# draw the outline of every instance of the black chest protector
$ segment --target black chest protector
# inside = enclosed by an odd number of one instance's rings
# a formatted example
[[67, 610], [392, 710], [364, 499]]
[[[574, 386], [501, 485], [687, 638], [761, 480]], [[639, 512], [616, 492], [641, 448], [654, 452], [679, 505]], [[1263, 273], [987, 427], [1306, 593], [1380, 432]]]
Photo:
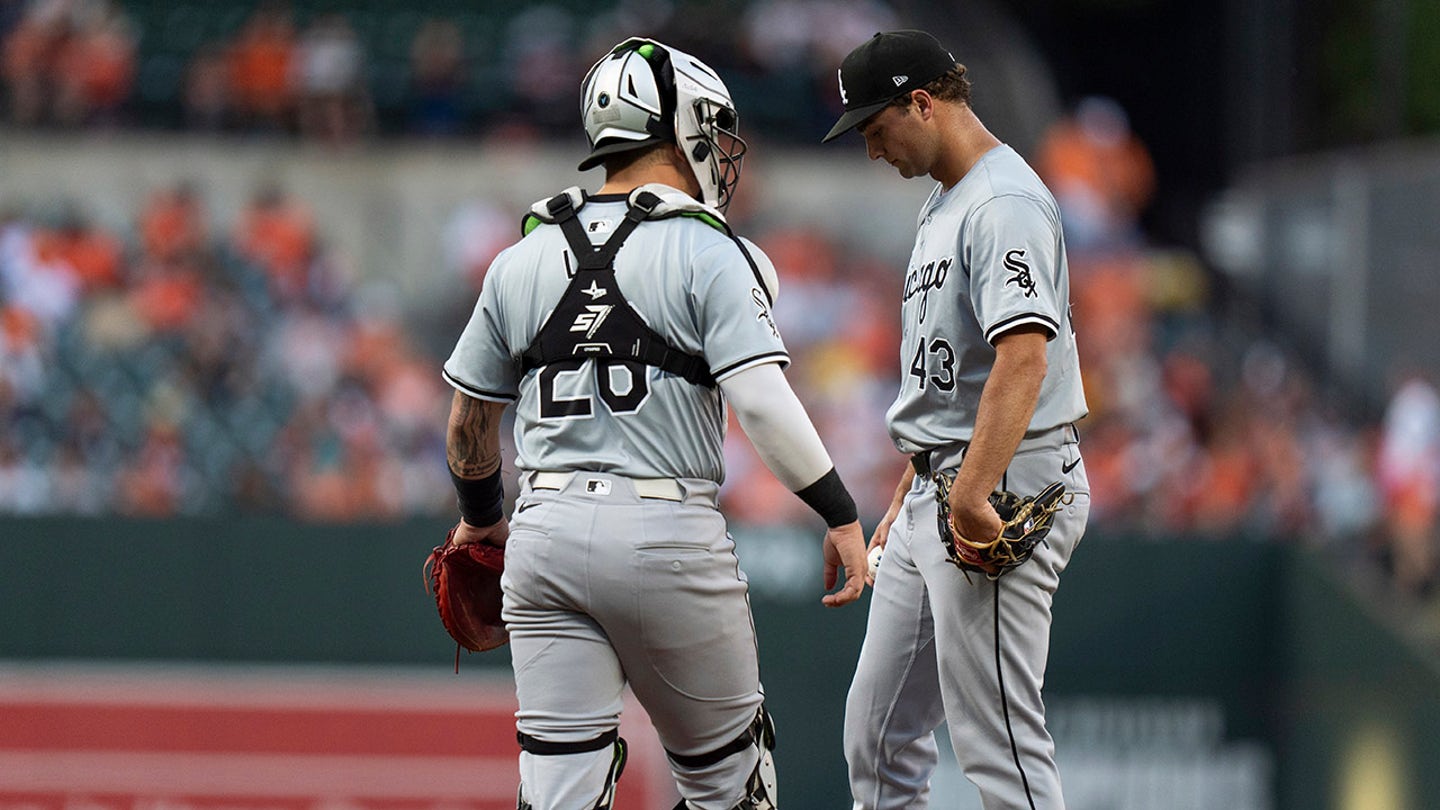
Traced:
[[661, 201], [658, 196], [645, 190], [634, 196], [623, 219], [603, 246], [592, 245], [568, 195], [561, 194], [547, 202], [547, 208], [564, 235], [579, 264], [562, 297], [521, 357], [524, 372], [562, 361], [581, 359], [609, 359], [637, 362], [664, 370], [697, 385], [712, 387], [716, 384], [703, 357], [677, 350], [643, 321], [626, 300], [615, 279], [614, 259], [625, 240]]

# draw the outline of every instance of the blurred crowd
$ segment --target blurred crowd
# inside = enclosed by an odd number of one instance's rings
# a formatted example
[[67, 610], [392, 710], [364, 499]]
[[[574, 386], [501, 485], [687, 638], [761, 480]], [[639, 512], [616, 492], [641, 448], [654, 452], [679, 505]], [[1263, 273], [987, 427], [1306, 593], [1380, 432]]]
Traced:
[[[234, 222], [215, 222], [199, 188], [183, 186], [142, 190], [125, 227], [101, 228], [77, 205], [0, 215], [0, 513], [141, 515], [279, 513], [310, 520], [367, 520], [450, 513], [454, 503], [445, 471], [443, 433], [449, 394], [437, 374], [445, 347], [414, 337], [436, 324], [416, 324], [395, 292], [382, 284], [360, 284], [318, 231], [306, 203], [279, 187], [260, 186]], [[591, 58], [646, 20], [648, 29], [680, 47], [709, 40], [703, 55], [725, 73], [752, 130], [809, 142], [833, 117], [833, 68], [850, 44], [897, 20], [886, 2], [766, 0], [719, 25], [716, 4], [692, 4], [682, 15], [666, 0], [527, 4], [496, 18], [427, 1], [401, 12], [358, 3], [347, 14], [269, 0], [208, 13], [189, 6], [104, 0], [0, 0], [0, 119], [24, 127], [81, 127], [162, 124], [206, 131], [296, 136], [343, 146], [376, 134], [574, 136], [574, 81]], [[1070, 255], [1073, 306], [1091, 414], [1080, 426], [1097, 530], [1177, 537], [1232, 535], [1294, 538], [1382, 568], [1406, 594], [1427, 595], [1437, 577], [1436, 517], [1440, 499], [1440, 395], [1425, 374], [1398, 371], [1385, 413], [1351, 408], [1284, 345], [1225, 306], [1213, 276], [1187, 251], [1149, 245], [1140, 222], [1158, 186], [1150, 156], [1117, 103], [1085, 97], [1051, 127], [1029, 156], [1061, 204]], [[775, 229], [741, 214], [737, 226], [767, 249], [784, 281], [775, 312], [795, 361], [789, 373], [871, 522], [883, 513], [904, 463], [884, 435], [883, 418], [898, 381], [898, 268], [815, 229]], [[810, 519], [803, 505], [768, 474], [732, 424], [724, 498], [737, 521], [764, 524]], [[455, 212], [457, 227], [484, 230], [484, 248], [465, 257], [470, 295], [499, 244], [494, 224], [514, 217], [481, 206]], [[458, 295], [450, 325], [458, 334], [470, 302]]]
[[1245, 307], [1227, 307], [1217, 278], [1188, 253], [1148, 245], [1140, 220], [1156, 189], [1155, 172], [1145, 145], [1131, 129], [1125, 111], [1110, 98], [1087, 97], [1053, 125], [1038, 147], [1035, 164], [1061, 205], [1072, 276], [1072, 305], [1090, 414], [1081, 424], [1082, 448], [1093, 489], [1094, 526], [1160, 537], [1248, 536], [1258, 540], [1279, 539], [1322, 547], [1363, 570], [1380, 571], [1408, 596], [1424, 599], [1433, 591], [1437, 572], [1437, 507], [1440, 503], [1440, 401], [1433, 381], [1414, 369], [1396, 369], [1391, 399], [1382, 411], [1326, 386], [1323, 370], [1309, 367]]
[[122, 514], [153, 517], [245, 511], [287, 514], [307, 520], [357, 520], [439, 513], [451, 505], [443, 449], [444, 396], [435, 360], [413, 348], [395, 296], [382, 287], [354, 287], [347, 269], [327, 250], [304, 203], [273, 187], [260, 188], [236, 220], [214, 231], [201, 194], [183, 184], [137, 199], [134, 227], [115, 234], [95, 226], [76, 208], [38, 216], [0, 217], [0, 510], [14, 514]]
[[608, 47], [639, 30], [700, 55], [727, 76], [751, 132], [764, 131], [777, 138], [814, 141], [834, 114], [831, 87], [834, 66], [854, 42], [896, 24], [897, 17], [884, 0], [759, 0], [735, 6], [681, 0], [550, 1], [546, 3], [463, 7], [437, 0], [418, 0], [400, 7], [360, 0], [340, 5], [309, 0], [259, 0], [209, 8], [144, 0], [0, 0], [0, 120], [21, 126], [182, 128], [193, 131], [292, 136], [334, 145], [353, 144], [372, 133], [439, 137], [496, 134], [511, 138], [572, 134], [576, 80]]
[[106, 0], [83, 2], [0, 2], [0, 75], [6, 95], [8, 120], [26, 126], [44, 122], [72, 126], [116, 122], [133, 89], [136, 69], [136, 38], [129, 18], [120, 7]]
[[[172, 91], [186, 127], [211, 131], [294, 132], [339, 144], [360, 137], [372, 128], [362, 49], [344, 14], [317, 14], [300, 30], [286, 5], [264, 3], [257, 7], [225, 41], [200, 43], [184, 57], [183, 77]], [[7, 121], [23, 126], [100, 127], [144, 123], [136, 90], [141, 81], [164, 83], [166, 60], [176, 58], [157, 49], [142, 53], [142, 38], [157, 39], [162, 32], [148, 31], [116, 0], [35, 0], [5, 3], [8, 12], [0, 21], [0, 72], [5, 92]], [[168, 17], [149, 17], [151, 25], [184, 25], [173, 16], [194, 12], [177, 6]], [[147, 73], [140, 68], [147, 57], [152, 69]]]

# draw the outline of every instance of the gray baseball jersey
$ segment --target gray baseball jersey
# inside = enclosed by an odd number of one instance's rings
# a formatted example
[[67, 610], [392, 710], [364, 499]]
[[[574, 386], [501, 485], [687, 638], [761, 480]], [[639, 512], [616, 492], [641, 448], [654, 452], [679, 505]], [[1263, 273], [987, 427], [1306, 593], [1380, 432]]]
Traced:
[[[623, 365], [590, 360], [577, 370], [551, 376], [521, 373], [520, 357], [540, 329], [570, 281], [566, 240], [558, 227], [538, 228], [497, 257], [486, 276], [478, 304], [443, 370], [447, 380], [462, 392], [481, 399], [516, 402], [516, 466], [522, 470], [596, 470], [637, 478], [676, 477], [723, 481], [722, 443], [727, 420], [719, 388], [698, 386], [649, 366], [639, 378]], [[643, 223], [630, 235], [615, 259], [615, 277], [631, 307], [676, 349], [703, 357], [717, 380], [767, 361], [788, 364], [787, 352], [770, 314], [769, 300], [744, 254], [731, 236], [700, 218], [678, 217]], [[626, 213], [624, 195], [592, 196], [576, 213], [594, 244], [603, 243]], [[758, 246], [741, 239], [754, 262], [770, 263]], [[596, 298], [595, 318], [602, 317], [608, 301]]]
[[908, 453], [971, 439], [981, 393], [995, 358], [993, 339], [1008, 329], [1024, 324], [1042, 325], [1052, 337], [1047, 347], [1048, 370], [1028, 432], [1039, 432], [1077, 421], [1086, 413], [1075, 342], [1070, 320], [1068, 275], [1058, 207], [1034, 171], [1008, 146], [999, 146], [989, 152], [948, 192], [937, 186], [920, 213], [916, 240], [905, 276], [902, 307], [901, 380], [898, 396], [886, 415], [890, 432], [899, 450]]

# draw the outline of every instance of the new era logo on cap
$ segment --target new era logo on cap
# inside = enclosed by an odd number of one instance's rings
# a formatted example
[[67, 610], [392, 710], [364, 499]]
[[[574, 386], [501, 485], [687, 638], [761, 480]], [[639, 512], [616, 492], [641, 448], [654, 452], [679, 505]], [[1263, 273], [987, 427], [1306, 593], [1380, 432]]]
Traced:
[[916, 30], [876, 33], [871, 39], [857, 47], [843, 60], [838, 72], [841, 99], [845, 112], [822, 141], [829, 141], [858, 125], [899, 96], [927, 84], [952, 69], [956, 64], [952, 55], [931, 34]]

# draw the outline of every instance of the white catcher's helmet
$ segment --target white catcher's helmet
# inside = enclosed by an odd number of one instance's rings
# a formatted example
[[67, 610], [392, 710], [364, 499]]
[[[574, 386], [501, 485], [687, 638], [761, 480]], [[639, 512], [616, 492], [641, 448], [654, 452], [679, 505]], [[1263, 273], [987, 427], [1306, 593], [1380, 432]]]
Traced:
[[632, 38], [621, 43], [592, 67], [582, 85], [582, 114], [591, 152], [578, 166], [582, 171], [597, 166], [609, 155], [663, 142], [678, 143], [701, 187], [702, 202], [723, 210], [730, 202], [738, 181], [746, 145], [738, 134], [738, 115], [724, 83], [713, 70], [692, 56], [647, 38]]

